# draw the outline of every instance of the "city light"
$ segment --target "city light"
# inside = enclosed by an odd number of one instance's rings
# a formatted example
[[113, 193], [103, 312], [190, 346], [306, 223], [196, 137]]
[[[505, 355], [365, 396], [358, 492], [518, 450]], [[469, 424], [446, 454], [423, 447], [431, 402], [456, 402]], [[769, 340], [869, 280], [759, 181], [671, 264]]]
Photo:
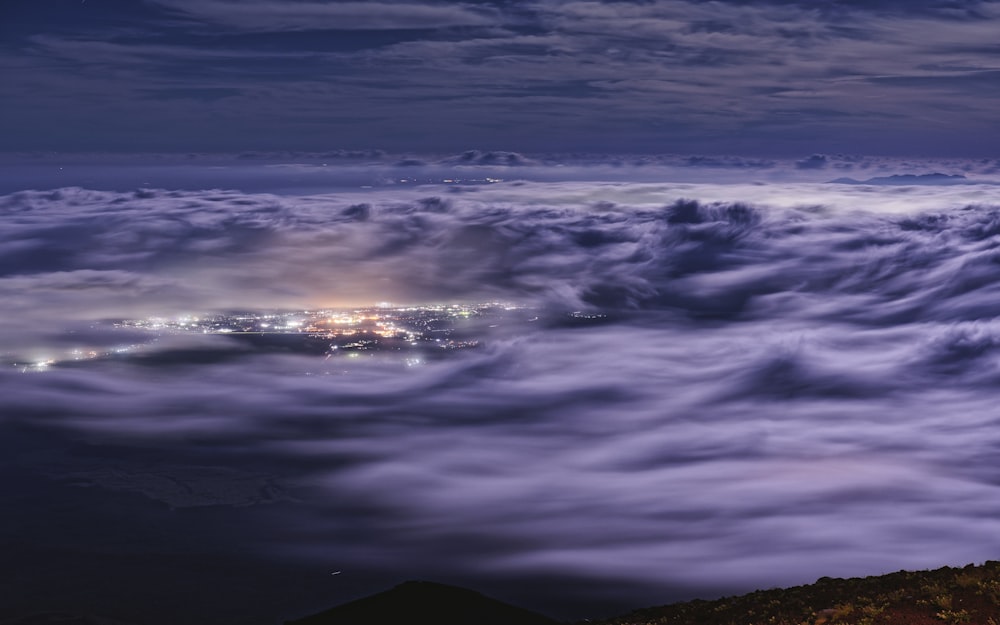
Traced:
[[[320, 351], [327, 359], [334, 357], [356, 358], [361, 354], [392, 356], [408, 367], [424, 365], [430, 355], [478, 348], [493, 333], [505, 328], [518, 332], [522, 324], [538, 320], [538, 310], [505, 302], [489, 302], [473, 304], [455, 303], [399, 306], [383, 301], [367, 308], [278, 311], [251, 311], [175, 316], [157, 314], [139, 319], [122, 319], [108, 323], [112, 329], [145, 332], [149, 340], [106, 347], [78, 347], [40, 357], [20, 356], [8, 354], [0, 359], [24, 372], [43, 372], [71, 362], [134, 357], [151, 350], [161, 337], [195, 335], [224, 337], [228, 340], [257, 341], [258, 347], [277, 346], [283, 351], [313, 355]], [[597, 317], [575, 311], [569, 316], [589, 319]]]

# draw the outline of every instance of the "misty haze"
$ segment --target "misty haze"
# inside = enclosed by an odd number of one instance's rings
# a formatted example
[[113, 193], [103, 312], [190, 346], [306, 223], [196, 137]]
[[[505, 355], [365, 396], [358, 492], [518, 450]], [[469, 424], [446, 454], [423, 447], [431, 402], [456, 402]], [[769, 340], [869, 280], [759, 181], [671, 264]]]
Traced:
[[193, 606], [166, 607], [155, 619], [218, 622], [254, 609], [288, 617], [406, 578], [431, 578], [485, 588], [563, 618], [609, 613], [656, 601], [811, 581], [822, 575], [859, 575], [977, 560], [998, 543], [994, 388], [999, 378], [994, 318], [998, 209], [977, 204], [992, 186], [905, 187], [906, 211], [896, 189], [799, 183], [772, 185], [499, 182], [480, 185], [440, 184], [292, 196], [230, 191], [25, 191], [4, 196], [3, 267], [5, 486], [20, 541], [7, 547], [19, 573], [8, 581], [18, 605], [119, 606], [129, 616], [193, 584]]
[[[296, 621], [374, 594], [370, 604], [428, 593], [543, 622], [603, 619], [643, 607], [844, 578], [1000, 560], [1000, 171], [998, 102], [1000, 0], [44, 0], [1, 0], [0, 10], [0, 625], [267, 625]], [[862, 615], [826, 618], [839, 601], [808, 608], [800, 622], [858, 625]], [[926, 617], [983, 625], [956, 600]], [[993, 603], [982, 609], [1000, 610], [1000, 580], [991, 578]], [[884, 615], [866, 625], [901, 625]]]

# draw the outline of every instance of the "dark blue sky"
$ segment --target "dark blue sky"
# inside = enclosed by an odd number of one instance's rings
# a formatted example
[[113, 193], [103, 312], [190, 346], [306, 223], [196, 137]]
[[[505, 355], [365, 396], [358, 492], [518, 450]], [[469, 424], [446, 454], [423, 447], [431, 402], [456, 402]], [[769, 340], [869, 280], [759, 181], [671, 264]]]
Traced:
[[657, 152], [795, 155], [823, 152], [942, 156], [992, 156], [1000, 135], [995, 104], [1000, 93], [1000, 3], [990, 0], [837, 1], [735, 0], [704, 2], [691, 0], [591, 1], [550, 0], [331, 2], [309, 0], [6, 0], [0, 6], [0, 133], [5, 151], [200, 151], [378, 149], [417, 152], [453, 151], [472, 148], [526, 151]]

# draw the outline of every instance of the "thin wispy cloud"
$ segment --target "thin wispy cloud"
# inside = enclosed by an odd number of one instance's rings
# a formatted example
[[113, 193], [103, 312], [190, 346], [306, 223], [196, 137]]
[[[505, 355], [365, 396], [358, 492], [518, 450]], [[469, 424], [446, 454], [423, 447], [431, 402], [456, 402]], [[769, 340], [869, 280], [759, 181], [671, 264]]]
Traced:
[[497, 25], [501, 14], [497, 9], [487, 4], [404, 2], [281, 2], [273, 0], [236, 1], [232, 0], [153, 0], [172, 13], [214, 24], [242, 30], [263, 32], [315, 30], [393, 30], [425, 29], [434, 30], [458, 27]]
[[[667, 151], [791, 154], [830, 152], [987, 154], [992, 125], [992, 74], [1000, 64], [993, 43], [1000, 12], [996, 3], [900, 5], [896, 3], [692, 2], [687, 1], [478, 3], [191, 2], [172, 0], [147, 4], [118, 30], [47, 29], [41, 21], [12, 44], [17, 65], [10, 78], [36, 106], [12, 109], [25, 122], [10, 125], [20, 147], [31, 142], [24, 129], [50, 116], [68, 88], [117, 113], [106, 117], [96, 105], [76, 114], [83, 119], [104, 120], [106, 141], [128, 142], [130, 135], [156, 142], [142, 133], [149, 96], [163, 89], [204, 89], [222, 85], [237, 91], [215, 115], [222, 150], [270, 148], [284, 140], [306, 149], [363, 148], [458, 150], [476, 146], [516, 150]], [[200, 128], [206, 112], [196, 98], [168, 106], [173, 123]], [[75, 80], [65, 83], [64, 63], [78, 69]], [[201, 133], [191, 132], [186, 138], [194, 144]]]

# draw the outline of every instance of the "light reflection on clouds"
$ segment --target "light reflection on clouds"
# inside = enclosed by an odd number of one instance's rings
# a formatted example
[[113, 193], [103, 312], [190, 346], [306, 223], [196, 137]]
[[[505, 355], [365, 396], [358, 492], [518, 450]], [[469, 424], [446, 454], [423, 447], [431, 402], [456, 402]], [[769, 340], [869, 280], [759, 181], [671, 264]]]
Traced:
[[[28, 469], [49, 477], [70, 476], [100, 492], [137, 493], [169, 510], [230, 505], [251, 536], [245, 549], [271, 561], [366, 571], [481, 583], [566, 615], [577, 583], [605, 584], [607, 604], [622, 608], [676, 597], [808, 582], [822, 575], [860, 575], [985, 560], [1000, 547], [995, 390], [1000, 374], [996, 317], [998, 214], [985, 187], [874, 188], [807, 186], [533, 183], [495, 185], [467, 195], [422, 189], [291, 197], [226, 191], [114, 193], [71, 189], [11, 194], [0, 201], [9, 225], [0, 234], [2, 332], [8, 344], [62, 345], [60, 330], [100, 316], [186, 312], [235, 305], [269, 308], [353, 300], [436, 301], [502, 298], [539, 307], [539, 320], [484, 333], [482, 346], [437, 359], [352, 359], [269, 353], [213, 335], [148, 346], [160, 358], [127, 357], [51, 367], [42, 376], [0, 371], [2, 424], [10, 428], [28, 423], [62, 438], [104, 448], [111, 458], [45, 455]], [[554, 579], [545, 601], [515, 580]], [[351, 209], [363, 198], [371, 207], [363, 220]], [[271, 495], [252, 495], [256, 483]]]

